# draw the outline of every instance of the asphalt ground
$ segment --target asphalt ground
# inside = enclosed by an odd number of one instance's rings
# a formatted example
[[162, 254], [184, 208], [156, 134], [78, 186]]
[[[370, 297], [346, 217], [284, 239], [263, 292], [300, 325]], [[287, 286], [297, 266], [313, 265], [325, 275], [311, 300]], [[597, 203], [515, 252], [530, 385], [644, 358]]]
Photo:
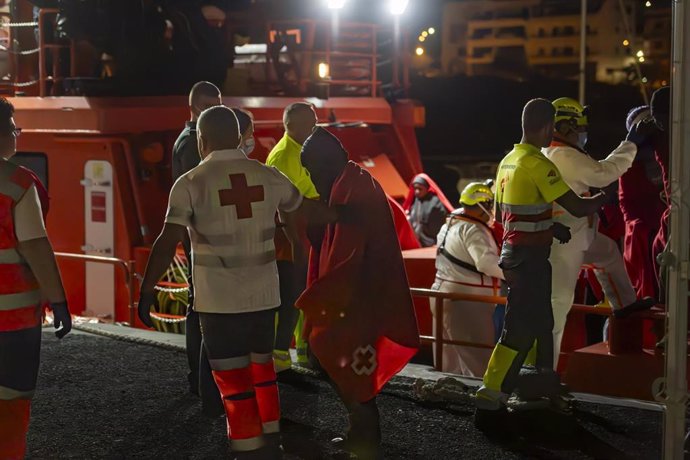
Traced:
[[[73, 333], [60, 342], [48, 330], [44, 334], [42, 364], [28, 439], [28, 459], [204, 459], [227, 458], [224, 417], [210, 419], [201, 415], [199, 399], [187, 393], [186, 358], [182, 352], [82, 333]], [[507, 440], [491, 440], [473, 427], [473, 405], [469, 398], [451, 404], [421, 402], [412, 390], [412, 379], [395, 378], [379, 397], [385, 459], [497, 459], [536, 458], [574, 459], [585, 458], [661, 458], [661, 412], [599, 404], [579, 403], [574, 416], [562, 416], [548, 411], [520, 413], [512, 416], [513, 436]], [[345, 412], [329, 384], [311, 375], [296, 374], [280, 385], [283, 419], [283, 438], [287, 459], [315, 459], [348, 458], [331, 446], [330, 440], [345, 431]]]

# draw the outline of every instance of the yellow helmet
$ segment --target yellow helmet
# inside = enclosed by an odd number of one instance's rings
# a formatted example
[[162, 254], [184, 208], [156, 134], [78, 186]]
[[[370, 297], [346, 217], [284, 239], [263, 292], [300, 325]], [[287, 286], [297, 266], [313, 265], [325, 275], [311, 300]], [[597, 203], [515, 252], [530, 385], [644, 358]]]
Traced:
[[584, 107], [577, 101], [571, 98], [565, 97], [555, 99], [552, 103], [556, 111], [555, 118], [556, 123], [563, 120], [574, 120], [578, 126], [588, 126], [588, 120], [587, 115], [589, 107]]
[[466, 186], [463, 190], [459, 201], [461, 205], [474, 206], [480, 203], [486, 203], [494, 200], [494, 195], [489, 186], [484, 183], [478, 182], [472, 182]]

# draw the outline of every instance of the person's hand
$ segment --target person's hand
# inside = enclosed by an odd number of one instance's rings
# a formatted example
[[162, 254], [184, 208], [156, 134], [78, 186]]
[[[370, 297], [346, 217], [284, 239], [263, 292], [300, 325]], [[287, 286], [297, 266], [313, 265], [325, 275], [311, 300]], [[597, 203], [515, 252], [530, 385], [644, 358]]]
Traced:
[[72, 328], [72, 321], [66, 300], [65, 302], [51, 303], [50, 308], [52, 309], [54, 321], [54, 326], [56, 330], [55, 334], [58, 339], [62, 338], [70, 332]]
[[571, 238], [570, 228], [564, 225], [557, 222], [554, 222], [551, 228], [552, 232], [553, 232], [553, 236], [560, 244], [564, 244], [569, 242]]
[[155, 302], [156, 296], [155, 292], [152, 291], [148, 292], [140, 292], [140, 298], [138, 304], [138, 314], [139, 318], [147, 327], [152, 328], [154, 327], [151, 317], [150, 312], [151, 307], [153, 306]]

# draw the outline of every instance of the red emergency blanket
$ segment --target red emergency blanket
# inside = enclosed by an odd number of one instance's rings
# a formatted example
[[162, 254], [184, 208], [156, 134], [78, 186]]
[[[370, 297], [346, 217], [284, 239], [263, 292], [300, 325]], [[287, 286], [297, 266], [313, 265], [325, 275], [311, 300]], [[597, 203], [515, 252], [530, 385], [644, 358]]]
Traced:
[[454, 210], [454, 206], [449, 201], [435, 181], [431, 179], [426, 173], [420, 173], [415, 176], [409, 186], [408, 193], [402, 205], [403, 209], [407, 212], [409, 212], [415, 199], [414, 187], [413, 186], [414, 179], [421, 178], [429, 185], [428, 193], [430, 193], [437, 196], [446, 209], [449, 214]]
[[378, 182], [354, 162], [350, 162], [332, 187], [330, 206], [343, 205], [343, 210], [337, 222], [326, 227], [320, 249], [312, 249], [309, 286], [297, 301], [296, 306], [304, 311], [309, 327], [309, 344], [321, 365], [338, 387], [341, 397], [346, 401], [365, 402], [375, 397], [388, 380], [403, 368], [417, 351], [419, 344], [419, 336], [413, 304], [391, 213], [386, 196]]
[[394, 223], [400, 246], [402, 250], [416, 249], [421, 247], [409, 222], [402, 206], [391, 197], [386, 195], [393, 215]]

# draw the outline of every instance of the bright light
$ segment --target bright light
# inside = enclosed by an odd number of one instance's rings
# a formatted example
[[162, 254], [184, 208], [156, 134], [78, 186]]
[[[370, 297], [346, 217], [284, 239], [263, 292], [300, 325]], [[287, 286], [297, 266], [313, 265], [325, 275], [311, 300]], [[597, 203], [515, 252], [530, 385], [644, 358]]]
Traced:
[[417, 47], [415, 51], [416, 55], [418, 56], [422, 56], [424, 53], [424, 49], [421, 47]]
[[341, 9], [345, 6], [346, 0], [325, 0], [327, 1], [327, 5], [329, 9]]
[[422, 31], [421, 36], [425, 37], [425, 38], [429, 35], [427, 31]]
[[645, 62], [645, 58], [642, 56], [638, 58], [638, 61], [641, 63]]
[[321, 79], [325, 79], [329, 77], [329, 66], [326, 62], [322, 62], [318, 64], [318, 74]]
[[423, 42], [427, 39], [423, 36], [419, 36], [421, 37], [418, 37], [418, 40], [421, 42]]
[[642, 57], [644, 56], [644, 52], [641, 50], [639, 50], [636, 54], [637, 57]]
[[643, 77], [642, 80], [643, 83], [647, 83], [648, 81], [649, 80], [645, 77]]
[[406, 9], [409, 2], [409, 0], [389, 0], [389, 9], [392, 15], [399, 15], [403, 14]]
[[433, 35], [435, 32], [435, 28], [431, 27], [428, 29], [428, 33], [431, 35]]
[[627, 46], [626, 47], [630, 45], [630, 44], [629, 40], [625, 39], [624, 41], [623, 39], [623, 46]]
[[649, 7], [653, 6], [652, 5], [651, 1], [647, 1], [645, 4], [645, 6], [649, 8]]
[[666, 86], [667, 85], [667, 81], [665, 80], [664, 80], [661, 82], [662, 86]]

